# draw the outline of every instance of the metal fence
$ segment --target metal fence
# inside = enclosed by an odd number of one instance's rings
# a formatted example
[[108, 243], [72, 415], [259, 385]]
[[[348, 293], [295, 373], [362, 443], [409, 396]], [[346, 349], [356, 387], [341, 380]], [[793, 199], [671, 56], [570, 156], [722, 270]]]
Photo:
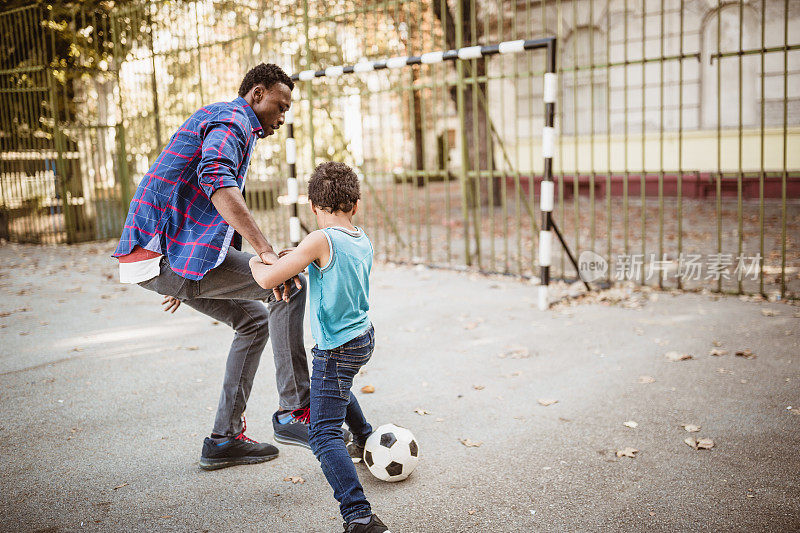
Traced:
[[[131, 191], [176, 126], [200, 105], [234, 97], [244, 71], [259, 61], [275, 61], [291, 72], [505, 41], [555, 36], [559, 46], [554, 218], [574, 251], [594, 251], [608, 264], [600, 282], [633, 281], [664, 286], [792, 296], [798, 290], [800, 194], [800, 43], [791, 40], [800, 26], [800, 7], [787, 0], [705, 3], [676, 0], [477, 1], [473, 0], [250, 2], [144, 2], [104, 13], [60, 15], [36, 6], [0, 15], [5, 50], [24, 44], [24, 30], [51, 49], [63, 32], [84, 35], [103, 50], [68, 65], [82, 74], [70, 77], [45, 49], [21, 63], [5, 53], [0, 66], [2, 225], [6, 238], [60, 242], [115, 237]], [[363, 176], [364, 207], [360, 218], [382, 259], [532, 276], [538, 271], [538, 196], [542, 173], [542, 81], [544, 53], [536, 52], [385, 70], [298, 83], [294, 99], [299, 178], [305, 179], [316, 164], [329, 158], [354, 164]], [[288, 210], [281, 205], [288, 173], [282, 142], [261, 141], [248, 175], [247, 198], [271, 241], [288, 243]], [[554, 274], [574, 279], [576, 272], [556, 247]], [[315, 228], [310, 212], [300, 209], [306, 227]]]

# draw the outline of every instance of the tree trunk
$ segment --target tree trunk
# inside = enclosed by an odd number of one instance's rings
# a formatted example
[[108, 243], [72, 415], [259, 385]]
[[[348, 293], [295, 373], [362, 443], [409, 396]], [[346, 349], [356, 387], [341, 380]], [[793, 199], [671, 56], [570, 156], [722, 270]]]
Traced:
[[[468, 153], [467, 170], [474, 170], [477, 164], [477, 170], [495, 170], [496, 168], [491, 148], [491, 134], [485, 102], [488, 103], [488, 88], [486, 82], [474, 83], [466, 83], [464, 90], [464, 137]], [[446, 43], [449, 49], [457, 49], [455, 26], [456, 22], [449, 4], [443, 10], [440, 2], [434, 1], [434, 13], [445, 28]], [[461, 2], [462, 20], [458, 22], [461, 26], [464, 46], [477, 43], [480, 37], [480, 24], [476, 25], [479, 32], [473, 36], [470, 22], [471, 18], [471, 0], [454, 0]], [[475, 61], [476, 67], [473, 73], [472, 61], [464, 61], [465, 73], [467, 77], [478, 78], [486, 76], [486, 60], [482, 58]], [[493, 205], [501, 205], [501, 178], [492, 178]], [[453, 86], [448, 90], [452, 101], [456, 104], [458, 95], [458, 86]], [[488, 204], [488, 191], [482, 185], [481, 204]], [[471, 206], [476, 203], [471, 194]], [[479, 13], [474, 16], [479, 20]], [[477, 12], [478, 3], [474, 5]], [[477, 151], [477, 162], [474, 152]], [[475, 187], [467, 187], [470, 191]]]

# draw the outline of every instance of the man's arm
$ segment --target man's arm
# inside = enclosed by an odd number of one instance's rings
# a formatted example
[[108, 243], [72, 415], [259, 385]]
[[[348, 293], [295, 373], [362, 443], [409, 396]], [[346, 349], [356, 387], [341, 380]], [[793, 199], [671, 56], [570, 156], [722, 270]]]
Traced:
[[[327, 239], [321, 231], [315, 231], [310, 234], [299, 244], [297, 248], [283, 256], [275, 264], [268, 265], [258, 261], [255, 257], [251, 258], [250, 267], [254, 278], [261, 287], [268, 289], [280, 284], [285, 280], [296, 276], [304, 270], [309, 264], [327, 254], [328, 248]], [[284, 300], [288, 300], [288, 294], [284, 292]]]
[[[224, 187], [216, 190], [211, 197], [211, 202], [225, 221], [245, 239], [249, 242], [261, 260], [266, 263], [271, 264], [277, 261], [277, 256], [272, 247], [258, 227], [251, 213], [247, 207], [244, 199], [238, 187]], [[272, 287], [282, 284], [286, 280], [282, 280]]]
[[240, 181], [237, 174], [245, 156], [248, 140], [250, 135], [246, 116], [232, 115], [223, 117], [214, 117], [202, 131], [202, 156], [197, 168], [199, 184], [225, 222], [246, 239], [262, 259], [268, 262], [273, 262], [278, 259], [273, 249], [256, 224], [239, 189]]

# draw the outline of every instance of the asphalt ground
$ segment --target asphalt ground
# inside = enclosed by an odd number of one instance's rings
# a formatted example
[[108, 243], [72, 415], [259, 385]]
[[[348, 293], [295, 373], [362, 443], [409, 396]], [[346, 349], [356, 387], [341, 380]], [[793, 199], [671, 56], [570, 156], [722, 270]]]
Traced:
[[[392, 422], [412, 429], [419, 441], [421, 461], [411, 478], [397, 484], [383, 483], [358, 466], [368, 499], [393, 532], [648, 531], [800, 531], [800, 306], [714, 295], [619, 291], [613, 306], [596, 297], [541, 313], [536, 307], [536, 287], [521, 281], [377, 263], [372, 277], [371, 316], [376, 330], [377, 350], [354, 386], [373, 385], [375, 393], [357, 395], [372, 425]], [[280, 445], [281, 456], [268, 463], [204, 472], [197, 466], [202, 442], [213, 421], [231, 330], [184, 306], [171, 316], [159, 311], [160, 297], [141, 288], [118, 285], [109, 242], [66, 247], [7, 245], [0, 246], [0, 530], [11, 531], [228, 531], [323, 532], [342, 531], [337, 505], [314, 456], [305, 449]], [[271, 440], [271, 415], [277, 403], [271, 349], [266, 348], [247, 411], [248, 435], [258, 440]], [[695, 450], [683, 441], [692, 437], [713, 439], [714, 448]], [[692, 354], [693, 358], [670, 363], [664, 353]], [[616, 454], [627, 447], [638, 450], [632, 458]], [[699, 432], [687, 433], [684, 424], [701, 426]], [[558, 400], [545, 407], [538, 400]], [[314, 344], [307, 329], [306, 346]]]

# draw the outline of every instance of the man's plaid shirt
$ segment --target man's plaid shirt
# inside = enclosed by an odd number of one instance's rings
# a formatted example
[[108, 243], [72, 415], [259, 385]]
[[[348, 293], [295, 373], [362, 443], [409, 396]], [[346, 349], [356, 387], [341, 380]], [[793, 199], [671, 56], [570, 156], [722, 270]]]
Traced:
[[235, 186], [242, 190], [253, 147], [257, 138], [265, 136], [263, 130], [254, 112], [243, 98], [239, 97], [231, 102], [216, 103], [202, 108], [193, 114], [173, 135], [166, 146], [140, 182], [130, 206], [119, 244], [113, 256], [118, 257], [129, 254], [137, 246], [166, 256], [172, 269], [182, 277], [197, 280], [224, 260], [234, 231], [222, 218], [209, 199], [218, 188]]

